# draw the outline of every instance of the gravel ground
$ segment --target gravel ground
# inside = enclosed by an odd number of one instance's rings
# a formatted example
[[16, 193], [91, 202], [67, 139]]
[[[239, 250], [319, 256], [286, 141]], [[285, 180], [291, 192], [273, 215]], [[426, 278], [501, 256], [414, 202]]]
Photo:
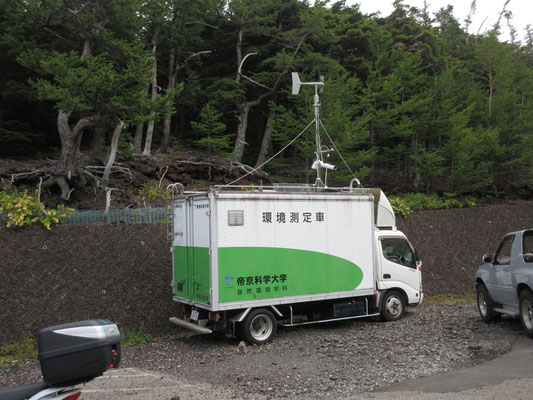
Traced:
[[[368, 392], [380, 386], [474, 365], [509, 352], [512, 342], [522, 333], [519, 320], [504, 318], [499, 323], [487, 325], [480, 321], [475, 304], [457, 305], [426, 304], [410, 310], [401, 321], [385, 323], [370, 319], [288, 328], [280, 327], [274, 341], [264, 346], [249, 346], [235, 339], [227, 339], [222, 335], [178, 335], [172, 338], [164, 338], [150, 344], [123, 348], [121, 366], [164, 372], [189, 382], [207, 383], [230, 390], [241, 398], [338, 398]], [[13, 368], [0, 375], [1, 388], [40, 380], [39, 368], [37, 362], [29, 362], [26, 368]]]

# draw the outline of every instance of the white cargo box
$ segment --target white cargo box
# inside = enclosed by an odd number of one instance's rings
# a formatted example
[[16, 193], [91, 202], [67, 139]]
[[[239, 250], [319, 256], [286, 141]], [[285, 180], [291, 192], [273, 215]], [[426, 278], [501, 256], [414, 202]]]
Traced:
[[330, 193], [247, 191], [230, 191], [214, 188], [208, 193], [191, 193], [178, 196], [173, 202], [173, 289], [175, 301], [191, 304], [212, 311], [218, 311], [369, 295], [375, 294], [373, 230], [374, 232], [374, 197], [369, 193], [337, 192]]

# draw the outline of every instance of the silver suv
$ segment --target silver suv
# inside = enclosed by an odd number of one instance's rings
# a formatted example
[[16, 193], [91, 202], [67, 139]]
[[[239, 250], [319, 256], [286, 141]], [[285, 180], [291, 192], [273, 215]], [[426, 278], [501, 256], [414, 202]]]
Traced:
[[502, 314], [520, 317], [524, 329], [528, 336], [533, 338], [533, 229], [526, 230], [509, 233], [505, 235], [495, 254], [484, 254], [483, 259], [484, 264], [477, 270], [476, 275], [477, 304], [482, 320], [488, 323], [499, 319]]

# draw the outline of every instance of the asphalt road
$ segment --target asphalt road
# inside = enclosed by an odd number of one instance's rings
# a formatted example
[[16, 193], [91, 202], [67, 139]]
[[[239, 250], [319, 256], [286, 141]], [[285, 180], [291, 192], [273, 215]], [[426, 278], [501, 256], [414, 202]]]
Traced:
[[[533, 391], [533, 340], [521, 336], [516, 340], [510, 352], [503, 356], [473, 367], [426, 377], [382, 387], [377, 391], [356, 396], [349, 396], [344, 400], [391, 399], [397, 400], [410, 399], [433, 399], [437, 400], [460, 399], [500, 399], [504, 398], [521, 399], [531, 399]], [[178, 377], [134, 368], [124, 368], [111, 371], [84, 386], [82, 398], [89, 400], [106, 398], [135, 400], [154, 399], [184, 400], [215, 399], [229, 399], [240, 398], [239, 393], [204, 383], [196, 383], [182, 380]], [[257, 400], [265, 397], [257, 395]]]
[[369, 399], [394, 399], [398, 400], [407, 399], [433, 399], [437, 400], [452, 399], [531, 399], [533, 395], [533, 340], [526, 337], [520, 337], [515, 342], [510, 352], [496, 359], [468, 368], [398, 383], [380, 388], [377, 391], [353, 398], [358, 400]]

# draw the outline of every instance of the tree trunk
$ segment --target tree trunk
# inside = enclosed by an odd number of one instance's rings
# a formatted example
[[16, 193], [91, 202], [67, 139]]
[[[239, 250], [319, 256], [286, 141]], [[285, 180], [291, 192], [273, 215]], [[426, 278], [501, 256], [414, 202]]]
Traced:
[[90, 56], [92, 53], [92, 45], [89, 39], [86, 39], [83, 47], [81, 57], [82, 59], [87, 56]]
[[78, 145], [78, 137], [73, 131], [68, 123], [69, 114], [60, 110], [58, 113], [58, 128], [61, 144], [61, 154], [58, 167], [56, 173], [64, 174], [70, 178], [78, 173], [77, 153]]
[[62, 150], [58, 166], [56, 172], [58, 174], [64, 174], [69, 180], [73, 176], [77, 175], [79, 170], [77, 154], [79, 143], [83, 130], [91, 126], [95, 125], [99, 118], [98, 116], [92, 116], [79, 120], [73, 128], [71, 128], [68, 121], [70, 113], [60, 110], [58, 113], [58, 130], [61, 142], [61, 146]]
[[492, 67], [489, 67], [489, 99], [488, 110], [489, 122], [489, 126], [491, 125], [492, 107], [493, 94], [494, 86], [492, 72]]
[[107, 188], [107, 185], [110, 173], [115, 160], [118, 147], [119, 138], [122, 132], [124, 125], [123, 121], [119, 120], [116, 125], [112, 138], [111, 143], [111, 147], [109, 156], [104, 172], [101, 184], [102, 188]]
[[262, 171], [263, 167], [262, 165], [265, 160], [269, 150], [271, 146], [271, 142], [275, 112], [271, 107], [268, 112], [267, 119], [265, 129], [263, 137], [259, 154], [256, 162], [255, 167], [258, 171]]
[[[181, 68], [192, 58], [204, 54], [208, 54], [212, 51], [202, 51], [195, 53], [188, 57], [181, 65], [176, 62], [175, 48], [172, 48], [170, 52], [169, 59], [169, 75], [167, 87], [167, 93], [168, 93], [176, 88], [176, 82], [178, 73]], [[170, 141], [171, 123], [172, 114], [165, 115], [164, 123], [163, 136], [160, 148], [160, 152], [168, 152], [169, 145]], [[169, 110], [171, 105], [172, 105], [173, 99], [169, 99], [166, 103], [166, 107], [167, 111]]]
[[238, 120], [239, 120], [235, 142], [233, 152], [235, 161], [241, 162], [243, 158], [246, 135], [248, 121], [248, 117], [251, 107], [250, 102], [246, 102], [243, 106], [239, 113]]
[[242, 44], [243, 40], [244, 30], [241, 28], [238, 33], [238, 37], [236, 46], [237, 64], [237, 71], [235, 80], [238, 84], [241, 80], [241, 76], [239, 72], [239, 68], [241, 64], [242, 60]]
[[144, 128], [144, 123], [142, 122], [138, 122], [137, 121], [136, 126], [134, 141], [134, 153], [139, 154], [141, 153]]
[[83, 130], [96, 124], [100, 118], [96, 115], [79, 120], [73, 128], [69, 125], [69, 119], [70, 113], [59, 109], [57, 122], [58, 130], [61, 142], [61, 155], [58, 165], [54, 174], [55, 178], [49, 184], [56, 183], [61, 187], [61, 198], [66, 201], [70, 194], [69, 182], [75, 178], [80, 176], [79, 172], [78, 155], [78, 150]]
[[[166, 153], [169, 151], [171, 126], [171, 117], [170, 115], [166, 115], [164, 120], [163, 135], [161, 144], [160, 149], [161, 152]], [[170, 100], [166, 105], [170, 106]]]
[[[171, 35], [170, 39], [171, 47], [169, 55], [168, 68], [168, 74], [167, 93], [171, 90], [175, 88], [177, 74], [179, 67], [176, 66], [176, 48], [172, 44], [175, 38], [175, 34], [177, 29], [179, 7], [175, 4], [173, 11], [173, 16], [171, 28]], [[171, 114], [166, 114], [164, 120], [163, 135], [160, 148], [160, 152], [166, 153], [169, 148], [171, 125]], [[171, 100], [166, 102], [167, 110], [171, 104]]]
[[[156, 99], [157, 95], [157, 67], [156, 48], [158, 36], [158, 31], [157, 29], [152, 38], [152, 51], [153, 55], [152, 66], [152, 73], [151, 94], [151, 98], [153, 102]], [[151, 111], [150, 114], [151, 119], [148, 122], [144, 150], [142, 155], [150, 156], [151, 152], [151, 147], [152, 141], [155, 122], [155, 111]]]
[[[164, 123], [163, 134], [160, 150], [161, 152], [166, 153], [169, 149], [171, 126], [171, 115], [167, 114], [164, 119]], [[176, 83], [177, 69], [175, 69], [175, 49], [172, 49], [169, 58], [169, 75], [167, 87], [167, 92], [176, 88]], [[172, 101], [169, 99], [166, 103], [167, 109], [170, 108]]]

